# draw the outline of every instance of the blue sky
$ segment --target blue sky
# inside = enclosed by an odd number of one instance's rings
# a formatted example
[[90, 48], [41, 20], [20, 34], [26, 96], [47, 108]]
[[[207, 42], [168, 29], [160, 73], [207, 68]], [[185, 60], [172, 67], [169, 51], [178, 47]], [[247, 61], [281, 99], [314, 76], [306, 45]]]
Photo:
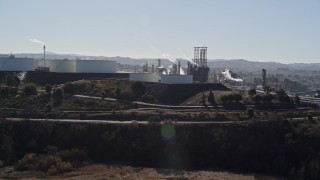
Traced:
[[30, 42], [28, 38], [35, 38], [45, 42], [48, 51], [60, 53], [72, 53], [88, 55], [121, 56], [139, 58], [157, 58], [165, 54], [170, 54], [175, 57], [185, 57], [192, 58], [194, 46], [208, 45], [208, 59], [246, 59], [256, 61], [275, 61], [284, 63], [303, 62], [320, 62], [320, 0], [191, 0], [56, 0], [52, 1], [46, 0], [0, 0], [0, 53], [17, 53], [26, 52], [37, 53], [42, 51], [41, 45]]

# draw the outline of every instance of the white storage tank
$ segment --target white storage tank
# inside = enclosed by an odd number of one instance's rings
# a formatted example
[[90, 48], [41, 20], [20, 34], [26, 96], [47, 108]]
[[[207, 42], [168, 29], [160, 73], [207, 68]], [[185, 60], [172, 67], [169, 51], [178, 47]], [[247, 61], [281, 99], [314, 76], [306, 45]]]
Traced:
[[160, 80], [160, 76], [158, 74], [154, 73], [130, 73], [129, 78], [130, 81], [135, 81], [150, 82], [159, 82]]
[[115, 73], [116, 71], [116, 61], [102, 60], [76, 60], [76, 72], [79, 73]]
[[48, 67], [50, 72], [76, 72], [75, 70], [76, 64], [75, 60], [46, 60], [46, 67]]
[[34, 71], [35, 69], [35, 62], [33, 58], [16, 58], [12, 55], [8, 57], [0, 57], [0, 71]]
[[161, 83], [172, 84], [191, 84], [192, 82], [193, 76], [191, 75], [182, 75], [174, 74], [171, 74], [167, 75], [161, 75]]

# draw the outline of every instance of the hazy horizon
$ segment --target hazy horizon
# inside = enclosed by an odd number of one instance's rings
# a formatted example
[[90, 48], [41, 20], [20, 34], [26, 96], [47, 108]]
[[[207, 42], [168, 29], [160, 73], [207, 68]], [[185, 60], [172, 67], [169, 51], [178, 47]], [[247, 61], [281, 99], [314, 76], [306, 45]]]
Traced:
[[[139, 0], [135, 1], [123, 0], [114, 1], [108, 0], [79, 1], [71, 0], [44, 1], [36, 0], [25, 1], [9, 0], [0, 0], [0, 19], [3, 25], [0, 29], [0, 54], [17, 53], [42, 53], [41, 40], [45, 43], [48, 51], [60, 54], [78, 54], [88, 56], [94, 56], [142, 58], [163, 58], [162, 54], [169, 54], [177, 58], [193, 58], [193, 46], [208, 46], [208, 59], [243, 59], [252, 61], [290, 63], [317, 63], [320, 59], [320, 0], [312, 0], [305, 2], [294, 0], [279, 1], [275, 0], [264, 1], [245, 0], [240, 2], [235, 0], [206, 0], [194, 1], [190, 0], [156, 1]], [[37, 39], [41, 42], [34, 43]]]

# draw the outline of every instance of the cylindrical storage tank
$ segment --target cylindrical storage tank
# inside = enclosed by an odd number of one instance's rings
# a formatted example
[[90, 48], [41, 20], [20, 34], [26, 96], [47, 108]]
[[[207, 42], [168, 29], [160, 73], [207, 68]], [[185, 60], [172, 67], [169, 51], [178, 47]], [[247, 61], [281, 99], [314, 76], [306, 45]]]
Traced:
[[152, 73], [130, 73], [129, 78], [130, 81], [135, 81], [150, 82], [159, 82], [160, 76], [158, 74]]
[[116, 71], [116, 61], [102, 60], [76, 60], [76, 72], [79, 73], [115, 73]]
[[192, 82], [193, 76], [191, 75], [180, 75], [174, 74], [171, 74], [167, 75], [161, 75], [161, 83], [172, 84], [191, 84]]
[[46, 65], [49, 69], [50, 72], [75, 72], [75, 60], [46, 60]]
[[35, 62], [33, 58], [16, 58], [12, 56], [8, 57], [0, 58], [0, 70], [3, 71], [34, 71], [35, 69]]

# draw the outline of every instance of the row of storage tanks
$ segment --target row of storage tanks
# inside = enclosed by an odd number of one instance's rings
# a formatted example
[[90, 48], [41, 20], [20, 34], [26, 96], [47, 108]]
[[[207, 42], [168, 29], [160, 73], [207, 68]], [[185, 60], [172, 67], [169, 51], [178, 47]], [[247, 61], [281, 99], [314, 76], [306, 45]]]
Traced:
[[[50, 72], [67, 73], [116, 73], [116, 61], [102, 60], [46, 60], [45, 67], [48, 67]], [[192, 83], [192, 75], [165, 74], [151, 73], [129, 73], [129, 80], [134, 81], [154, 82], [158, 83], [175, 84], [187, 84]], [[35, 71], [36, 68], [40, 67], [44, 67], [44, 60], [36, 60], [32, 58], [16, 58], [13, 56], [9, 57], [0, 57], [0, 71]]]
[[[48, 67], [50, 72], [79, 73], [116, 73], [116, 61], [102, 60], [46, 60], [45, 67]], [[34, 71], [38, 67], [44, 67], [44, 60], [36, 60], [32, 58], [24, 58], [4, 57], [0, 57], [0, 71]]]

